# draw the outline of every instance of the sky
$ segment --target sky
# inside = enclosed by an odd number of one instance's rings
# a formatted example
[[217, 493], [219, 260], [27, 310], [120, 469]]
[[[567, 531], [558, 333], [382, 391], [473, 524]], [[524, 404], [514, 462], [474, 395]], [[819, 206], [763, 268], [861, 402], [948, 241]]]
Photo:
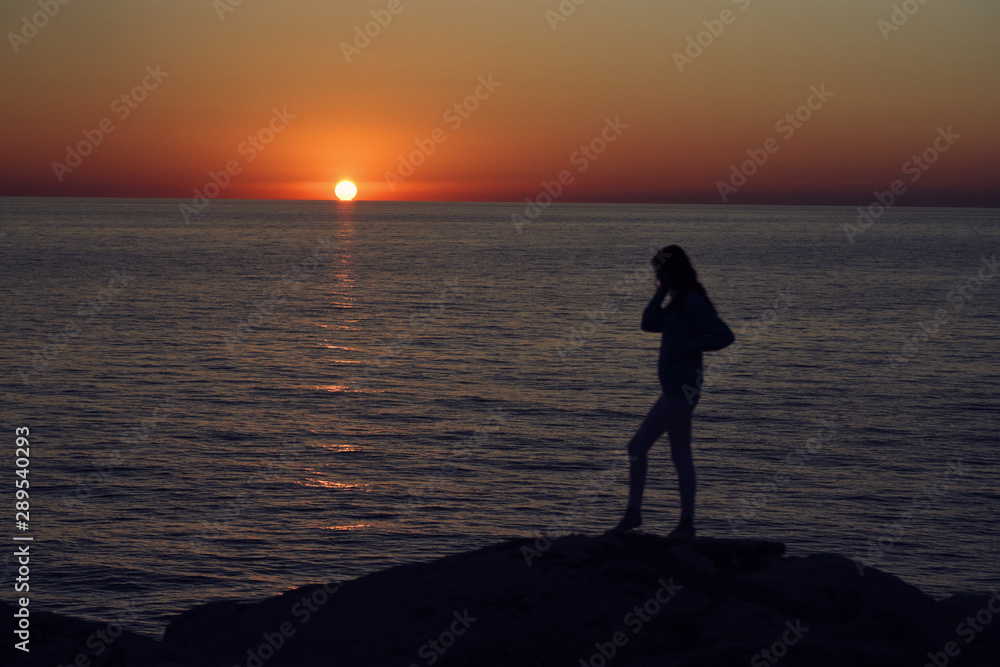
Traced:
[[538, 0], [5, 0], [0, 10], [2, 69], [0, 196], [217, 197], [263, 199], [330, 199], [339, 180], [357, 183], [358, 199], [418, 201], [525, 201], [550, 195], [557, 201], [741, 204], [865, 204], [895, 187], [896, 205], [1000, 206], [1000, 4], [994, 0]]

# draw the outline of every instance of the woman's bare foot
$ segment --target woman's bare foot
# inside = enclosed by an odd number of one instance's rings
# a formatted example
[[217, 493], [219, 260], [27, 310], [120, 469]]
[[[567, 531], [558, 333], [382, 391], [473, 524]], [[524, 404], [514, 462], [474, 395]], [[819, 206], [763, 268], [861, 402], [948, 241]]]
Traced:
[[625, 515], [614, 530], [617, 532], [622, 532], [641, 526], [641, 516], [639, 508], [628, 507], [626, 511]]
[[668, 534], [667, 538], [680, 538], [693, 539], [695, 536], [695, 530], [692, 517], [682, 517], [677, 527], [672, 532]]

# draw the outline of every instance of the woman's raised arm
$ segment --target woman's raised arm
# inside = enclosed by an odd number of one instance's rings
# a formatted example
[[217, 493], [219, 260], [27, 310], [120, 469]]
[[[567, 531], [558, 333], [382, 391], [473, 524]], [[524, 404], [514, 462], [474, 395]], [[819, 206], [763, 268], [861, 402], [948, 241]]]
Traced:
[[661, 305], [668, 291], [665, 286], [660, 285], [649, 303], [646, 307], [642, 314], [641, 329], [648, 332], [660, 332], [663, 330], [662, 317], [662, 309]]

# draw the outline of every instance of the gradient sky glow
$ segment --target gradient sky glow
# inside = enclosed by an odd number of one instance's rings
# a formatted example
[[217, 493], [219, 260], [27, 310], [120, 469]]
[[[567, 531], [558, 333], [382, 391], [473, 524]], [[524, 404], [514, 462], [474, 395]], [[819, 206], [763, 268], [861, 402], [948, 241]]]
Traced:
[[[561, 201], [722, 203], [718, 185], [772, 137], [778, 146], [726, 203], [866, 204], [898, 178], [907, 184], [899, 204], [1000, 206], [1000, 4], [994, 0], [728, 0], [632, 1], [422, 0], [244, 0], [233, 8], [233, 0], [40, 0], [59, 11], [34, 32], [23, 25], [41, 10], [38, 0], [7, 0], [0, 9], [5, 51], [0, 76], [3, 156], [0, 195], [190, 197], [216, 173], [236, 164], [220, 198], [333, 198], [333, 185], [346, 178], [358, 183], [358, 199], [523, 201], [569, 170]], [[934, 145], [940, 127], [960, 135], [916, 181], [903, 173], [905, 163]], [[832, 93], [790, 137], [776, 130], [774, 123], [807, 102], [814, 87]], [[87, 131], [101, 142], [70, 171], [54, 172]], [[608, 119], [618, 119], [620, 131], [593, 160], [576, 151], [600, 137]], [[348, 60], [343, 50], [373, 18], [373, 11], [387, 24]], [[702, 32], [703, 50], [679, 71], [675, 56]], [[143, 83], [149, 87], [133, 110], [114, 101]], [[414, 150], [419, 166], [398, 181], [386, 180]], [[259, 150], [246, 141], [269, 126], [281, 129]], [[157, 83], [146, 67], [169, 74]], [[110, 134], [98, 130], [104, 118], [114, 127]], [[453, 111], [468, 98], [474, 111]], [[275, 108], [295, 117], [274, 121]], [[888, 32], [895, 6], [898, 29]], [[481, 80], [496, 82], [490, 93]]]

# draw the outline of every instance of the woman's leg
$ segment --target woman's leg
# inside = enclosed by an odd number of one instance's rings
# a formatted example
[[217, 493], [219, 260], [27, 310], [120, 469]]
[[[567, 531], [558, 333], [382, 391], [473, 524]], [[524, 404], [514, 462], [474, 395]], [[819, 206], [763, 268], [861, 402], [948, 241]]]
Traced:
[[626, 448], [630, 459], [630, 486], [628, 508], [638, 510], [641, 506], [648, 466], [648, 453], [654, 442], [668, 429], [667, 402], [669, 397], [662, 395], [652, 407]]
[[[648, 452], [655, 441], [666, 432], [669, 436], [672, 457], [678, 476], [681, 504], [681, 527], [691, 527], [689, 532], [693, 535], [693, 526], [695, 491], [695, 477], [691, 447], [691, 423], [694, 406], [685, 398], [662, 395], [649, 412], [628, 445], [630, 461], [630, 490], [626, 516], [619, 525], [619, 529], [641, 526], [640, 511], [648, 467]], [[686, 528], [682, 532], [689, 533]]]
[[692, 416], [694, 407], [685, 397], [666, 397], [666, 430], [669, 436], [672, 458], [678, 477], [681, 506], [681, 523], [693, 526], [696, 482], [691, 445], [692, 433]]

